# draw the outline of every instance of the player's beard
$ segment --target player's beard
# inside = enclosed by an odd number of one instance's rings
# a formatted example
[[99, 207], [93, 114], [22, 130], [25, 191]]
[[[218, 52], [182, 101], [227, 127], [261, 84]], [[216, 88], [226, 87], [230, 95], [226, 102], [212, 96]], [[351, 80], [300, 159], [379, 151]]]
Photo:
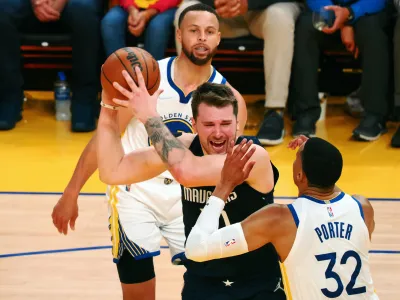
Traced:
[[212, 59], [215, 54], [217, 50], [217, 47], [216, 47], [210, 51], [208, 55], [205, 58], [201, 59], [195, 56], [192, 50], [192, 52], [191, 53], [182, 41], [182, 50], [192, 63], [198, 66], [202, 66], [206, 64]]

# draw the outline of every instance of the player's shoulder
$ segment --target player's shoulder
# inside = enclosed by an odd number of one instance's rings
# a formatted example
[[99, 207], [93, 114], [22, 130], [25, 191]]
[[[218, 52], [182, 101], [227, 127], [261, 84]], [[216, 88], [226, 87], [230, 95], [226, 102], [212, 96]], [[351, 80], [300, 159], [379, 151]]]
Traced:
[[159, 60], [157, 60], [158, 64], [161, 65], [161, 64], [163, 65], [168, 64], [168, 62], [174, 57], [166, 57], [164, 58], [163, 58]]
[[365, 196], [357, 194], [350, 196], [360, 203], [361, 206], [365, 216], [367, 214], [369, 215], [373, 214], [373, 208], [369, 200]]
[[213, 72], [211, 76], [212, 77], [210, 81], [212, 81], [214, 83], [223, 84], [227, 84], [227, 81], [225, 77], [218, 71], [217, 70], [214, 66], [212, 66], [213, 70]]
[[160, 71], [162, 72], [167, 70], [169, 62], [174, 59], [172, 58], [174, 57], [167, 57], [162, 59], [161, 59], [157, 61], [159, 66]]
[[256, 162], [263, 161], [261, 162], [265, 163], [270, 161], [270, 157], [268, 151], [262, 146], [255, 144], [254, 143], [252, 147], [255, 147], [256, 149], [255, 153], [254, 153], [253, 158], [254, 160], [255, 158]]
[[287, 205], [274, 203], [264, 207], [257, 212], [257, 217], [263, 220], [265, 226], [261, 228], [269, 228], [270, 230], [277, 227], [277, 229], [282, 228], [282, 225], [290, 223], [293, 219], [290, 210]]
[[187, 133], [184, 132], [180, 134], [178, 138], [183, 144], [186, 148], [189, 148], [197, 134]]

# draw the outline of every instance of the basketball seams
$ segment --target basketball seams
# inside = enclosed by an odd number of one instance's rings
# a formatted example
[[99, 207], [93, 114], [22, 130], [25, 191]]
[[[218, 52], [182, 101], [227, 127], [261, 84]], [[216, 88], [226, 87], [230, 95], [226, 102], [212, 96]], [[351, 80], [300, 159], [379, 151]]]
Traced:
[[105, 79], [112, 85], [113, 85], [109, 78], [107, 76], [105, 72], [104, 71], [103, 67], [102, 66], [101, 71]]
[[[120, 84], [126, 85], [124, 78], [121, 78], [121, 70], [125, 69], [133, 81], [138, 85], [137, 76], [135, 80], [135, 75], [131, 67], [132, 64], [138, 65], [142, 68], [143, 72], [143, 77], [146, 87], [147, 91], [153, 93], [154, 88], [158, 86], [160, 82], [161, 76], [159, 67], [157, 62], [149, 53], [144, 50], [140, 48], [134, 49], [134, 48], [128, 52], [132, 51], [135, 56], [134, 60], [128, 59], [125, 52], [118, 53], [120, 52], [118, 50], [112, 53], [114, 56], [109, 57], [101, 68], [101, 75], [105, 78], [101, 80], [108, 83], [112, 86], [114, 81], [121, 82]], [[128, 67], [125, 62], [125, 61], [132, 62]], [[151, 78], [153, 85], [149, 88], [150, 80]], [[151, 68], [151, 74], [149, 74], [149, 68]], [[118, 68], [118, 66], [118, 60], [120, 64]], [[115, 57], [118, 59], [115, 61]], [[156, 71], [159, 74], [155, 74]], [[147, 62], [148, 59], [149, 65]], [[108, 89], [109, 87], [105, 88]]]
[[116, 56], [121, 63], [132, 79], [136, 84], [138, 84], [133, 77], [131, 73], [130, 71], [129, 73], [129, 71], [124, 63], [116, 52], [112, 53]]
[[159, 68], [157, 68], [158, 70], [157, 78], [154, 84], [152, 85], [154, 86], [149, 87], [148, 90], [152, 90], [157, 83], [158, 83], [160, 75], [160, 71]]
[[146, 89], [148, 85], [148, 73], [149, 73], [146, 59], [143, 52], [141, 51], [139, 51], [143, 59], [143, 61], [146, 67]]

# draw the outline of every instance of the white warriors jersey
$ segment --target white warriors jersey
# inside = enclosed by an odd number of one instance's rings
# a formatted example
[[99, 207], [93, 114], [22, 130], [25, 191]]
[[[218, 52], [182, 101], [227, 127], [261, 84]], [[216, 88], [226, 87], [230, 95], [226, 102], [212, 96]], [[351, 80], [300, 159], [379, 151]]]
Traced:
[[374, 290], [372, 277], [370, 272], [369, 257], [370, 241], [368, 229], [364, 221], [364, 215], [361, 205], [358, 200], [342, 192], [339, 196], [329, 201], [323, 201], [307, 196], [303, 196], [295, 200], [289, 207], [298, 228], [295, 240], [287, 259], [281, 264], [288, 300], [346, 299], [357, 300], [365, 299], [372, 300], [379, 299]]
[[[191, 105], [192, 93], [185, 95], [181, 89], [174, 83], [173, 79], [175, 60], [175, 56], [158, 61], [159, 65], [161, 79], [159, 88], [164, 90], [158, 99], [157, 110], [165, 124], [173, 134], [182, 132], [193, 133], [191, 121], [192, 113]], [[155, 178], [126, 186], [119, 186], [115, 195], [118, 199], [118, 210], [122, 218], [121, 210], [125, 208], [129, 209], [129, 205], [132, 201], [132, 197], [148, 206], [155, 212], [164, 215], [181, 199], [180, 185], [176, 182], [167, 170]], [[144, 126], [139, 120], [133, 118], [128, 125], [122, 137], [122, 143], [125, 154], [131, 152], [137, 149], [149, 147], [150, 143], [148, 135]], [[209, 82], [225, 84], [227, 80], [211, 66]]]

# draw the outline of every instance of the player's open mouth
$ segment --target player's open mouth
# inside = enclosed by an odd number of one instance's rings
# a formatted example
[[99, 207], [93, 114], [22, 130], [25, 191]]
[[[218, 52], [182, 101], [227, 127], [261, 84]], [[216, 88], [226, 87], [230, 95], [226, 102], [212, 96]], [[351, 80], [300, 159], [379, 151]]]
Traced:
[[211, 146], [213, 147], [216, 152], [219, 152], [223, 150], [225, 145], [225, 141], [217, 141], [219, 142], [214, 141], [210, 141]]
[[204, 55], [208, 53], [208, 48], [201, 46], [197, 46], [199, 47], [195, 47], [194, 50], [195, 50], [197, 54]]

